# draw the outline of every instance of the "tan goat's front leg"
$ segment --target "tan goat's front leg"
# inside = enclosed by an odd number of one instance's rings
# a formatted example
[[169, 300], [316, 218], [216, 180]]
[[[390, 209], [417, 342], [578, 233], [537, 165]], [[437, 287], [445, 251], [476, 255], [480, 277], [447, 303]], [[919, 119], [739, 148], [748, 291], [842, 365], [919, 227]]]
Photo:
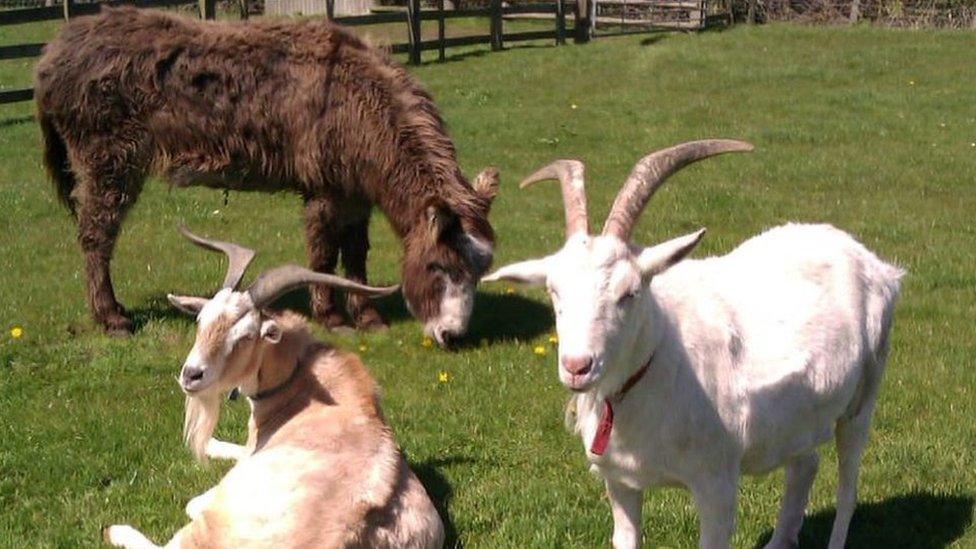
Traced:
[[614, 549], [638, 549], [641, 545], [641, 524], [643, 491], [634, 489], [614, 481], [606, 480], [607, 493], [610, 501], [614, 523], [612, 543]]
[[238, 461], [246, 457], [249, 453], [247, 447], [240, 445], [211, 438], [207, 443], [205, 450], [205, 455], [210, 458], [215, 459], [220, 459]]
[[[133, 527], [129, 525], [113, 525], [103, 529], [103, 537], [105, 542], [116, 547], [121, 547], [129, 549], [156, 549], [162, 547], [155, 544], [144, 535]], [[165, 545], [165, 549], [175, 549], [180, 547], [180, 540], [183, 530], [181, 530]]]

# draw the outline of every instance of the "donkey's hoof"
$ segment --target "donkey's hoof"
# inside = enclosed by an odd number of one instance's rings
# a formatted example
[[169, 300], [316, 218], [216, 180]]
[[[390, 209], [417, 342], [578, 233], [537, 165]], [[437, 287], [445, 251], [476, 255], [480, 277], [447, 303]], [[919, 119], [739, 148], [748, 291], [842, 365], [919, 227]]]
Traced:
[[383, 332], [389, 330], [389, 326], [382, 317], [376, 310], [366, 310], [356, 316], [356, 327], [360, 330], [374, 332]]
[[128, 336], [134, 334], [135, 326], [132, 320], [127, 316], [119, 314], [114, 314], [107, 317], [103, 320], [103, 324], [107, 333], [113, 336]]

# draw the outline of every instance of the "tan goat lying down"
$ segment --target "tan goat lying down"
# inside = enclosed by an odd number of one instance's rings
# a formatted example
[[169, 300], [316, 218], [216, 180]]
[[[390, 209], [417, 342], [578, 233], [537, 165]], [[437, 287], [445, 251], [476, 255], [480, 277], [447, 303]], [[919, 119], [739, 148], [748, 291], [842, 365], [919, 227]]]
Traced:
[[[187, 395], [185, 438], [197, 457], [234, 457], [240, 460], [214, 488], [192, 500], [185, 508], [192, 521], [178, 532], [165, 547], [442, 547], [444, 527], [432, 502], [400, 452], [380, 410], [377, 385], [358, 357], [316, 340], [308, 331], [304, 317], [293, 313], [269, 314], [261, 308], [286, 291], [314, 282], [371, 295], [389, 294], [397, 288], [375, 288], [290, 265], [265, 272], [244, 292], [234, 290], [254, 252], [235, 245], [203, 239], [184, 231], [186, 236], [205, 247], [226, 252], [231, 264], [223, 288], [212, 298], [169, 296], [173, 305], [198, 317], [197, 339], [181, 371], [180, 384]], [[249, 398], [252, 408], [247, 448], [211, 439], [223, 394], [236, 386]], [[117, 546], [135, 548], [157, 547], [131, 525], [113, 525], [104, 530], [105, 541]]]

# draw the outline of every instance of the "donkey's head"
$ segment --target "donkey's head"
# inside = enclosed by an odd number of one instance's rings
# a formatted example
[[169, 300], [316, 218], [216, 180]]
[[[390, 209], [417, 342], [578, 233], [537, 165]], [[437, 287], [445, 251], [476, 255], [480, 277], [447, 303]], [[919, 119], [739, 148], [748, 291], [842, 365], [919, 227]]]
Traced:
[[498, 170], [489, 168], [479, 174], [473, 184], [476, 197], [461, 207], [450, 205], [446, 199], [436, 198], [427, 203], [421, 217], [406, 239], [403, 269], [403, 293], [407, 307], [424, 325], [425, 333], [443, 346], [466, 332], [474, 301], [475, 287], [492, 262], [494, 237], [488, 218], [490, 207], [498, 189]]
[[649, 199], [671, 174], [691, 163], [717, 154], [752, 150], [751, 144], [729, 140], [705, 140], [687, 143], [650, 154], [639, 161], [616, 198], [600, 236], [591, 236], [588, 231], [583, 164], [577, 160], [559, 160], [540, 170], [522, 182], [522, 187], [547, 179], [558, 179], [561, 183], [566, 219], [566, 241], [561, 250], [547, 257], [509, 265], [486, 277], [485, 281], [505, 280], [528, 285], [545, 285], [554, 307], [559, 341], [559, 375], [561, 383], [575, 391], [585, 391], [600, 386], [619, 388], [632, 372], [635, 361], [645, 361], [648, 357], [629, 356], [637, 352], [646, 352], [646, 346], [637, 345], [639, 338], [651, 338], [652, 323], [645, 320], [652, 304], [648, 292], [650, 280], [687, 256], [703, 237], [704, 229], [645, 249], [630, 242], [632, 229]]
[[255, 375], [266, 352], [282, 341], [282, 330], [275, 315], [269, 313], [263, 309], [281, 295], [299, 287], [311, 284], [324, 284], [350, 291], [375, 296], [397, 292], [398, 286], [382, 288], [366, 286], [332, 275], [319, 273], [294, 265], [286, 265], [263, 272], [246, 290], [238, 291], [237, 287], [255, 253], [249, 249], [230, 243], [202, 238], [181, 227], [181, 233], [201, 247], [225, 253], [229, 259], [229, 266], [221, 289], [211, 298], [168, 295], [169, 301], [177, 308], [197, 318], [196, 340], [182, 367], [178, 381], [188, 398], [184, 434], [194, 453], [200, 456], [217, 420], [221, 394], [244, 383]]

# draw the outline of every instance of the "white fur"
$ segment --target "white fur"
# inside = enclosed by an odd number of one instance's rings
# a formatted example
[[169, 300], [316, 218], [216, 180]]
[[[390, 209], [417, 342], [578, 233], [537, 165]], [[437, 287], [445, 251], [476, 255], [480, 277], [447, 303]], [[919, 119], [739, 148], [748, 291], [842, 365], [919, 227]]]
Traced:
[[761, 474], [785, 465], [788, 484], [770, 547], [795, 546], [817, 465], [817, 447], [836, 436], [840, 464], [837, 512], [829, 547], [842, 548], [856, 501], [857, 472], [885, 362], [894, 305], [903, 271], [885, 263], [845, 233], [827, 225], [790, 224], [754, 237], [724, 257], [685, 261], [655, 277], [690, 251], [693, 234], [642, 251], [613, 237], [574, 235], [556, 255], [503, 268], [487, 279], [548, 284], [556, 313], [560, 358], [590, 356], [595, 366], [586, 376], [573, 376], [560, 367], [560, 381], [578, 392], [569, 406], [576, 411], [575, 429], [588, 449], [601, 418], [603, 397], [615, 395], [628, 378], [653, 356], [649, 370], [623, 398], [614, 399], [615, 420], [608, 448], [602, 457], [587, 453], [592, 466], [605, 478], [614, 518], [614, 547], [637, 547], [640, 543], [642, 490], [652, 486], [677, 485], [692, 490], [700, 515], [700, 546], [728, 548], [734, 527], [739, 474]]
[[452, 281], [446, 275], [442, 275], [444, 287], [440, 305], [440, 313], [438, 317], [425, 324], [425, 334], [435, 339], [440, 346], [445, 346], [447, 343], [445, 335], [457, 336], [466, 332], [473, 305], [475, 291], [474, 286], [458, 284]]

